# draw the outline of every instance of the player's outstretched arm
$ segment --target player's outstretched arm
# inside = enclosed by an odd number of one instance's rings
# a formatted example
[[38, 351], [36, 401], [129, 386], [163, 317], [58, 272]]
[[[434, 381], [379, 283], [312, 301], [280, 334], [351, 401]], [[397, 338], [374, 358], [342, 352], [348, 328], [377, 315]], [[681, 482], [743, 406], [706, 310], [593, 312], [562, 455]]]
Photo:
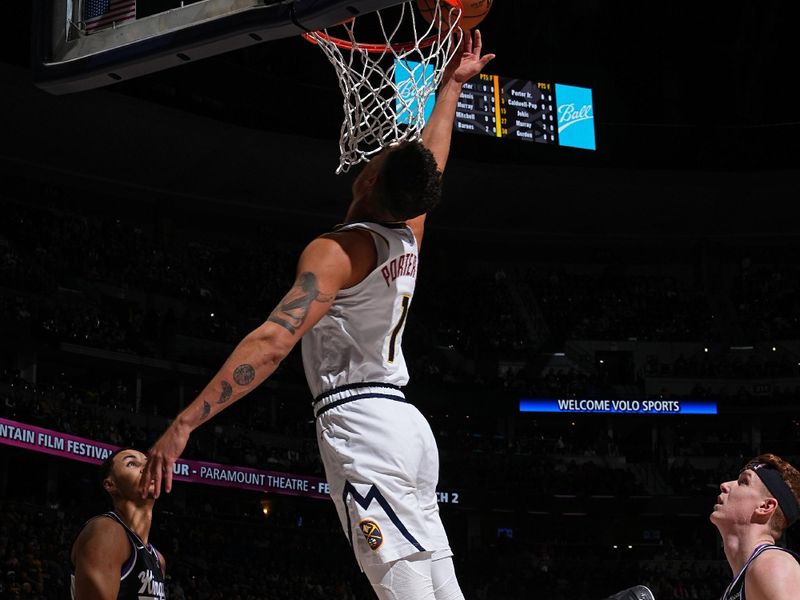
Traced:
[[494, 54], [482, 55], [482, 36], [477, 28], [474, 32], [464, 31], [461, 50], [455, 55], [446, 69], [433, 111], [422, 133], [422, 142], [433, 153], [440, 171], [444, 171], [449, 155], [457, 103], [464, 83], [481, 72], [486, 65], [494, 58]]
[[75, 578], [74, 582], [75, 600], [116, 600], [119, 592], [121, 568], [131, 553], [131, 546], [123, 529], [118, 523], [107, 518], [95, 518], [87, 524], [76, 539], [72, 549], [72, 561], [75, 567]]
[[331, 306], [336, 294], [349, 280], [353, 267], [351, 259], [352, 249], [339, 237], [320, 237], [311, 242], [303, 252], [298, 263], [297, 278], [293, 286], [263, 324], [246, 336], [236, 347], [223, 366], [196, 399], [180, 413], [148, 452], [148, 459], [140, 481], [140, 493], [145, 497], [150, 483], [154, 482], [154, 495], [158, 499], [162, 485], [167, 493], [172, 490], [172, 467], [185, 448], [192, 431], [257, 387], [272, 374], [302, 336], [319, 321]]
[[[481, 72], [485, 65], [494, 58], [494, 54], [482, 55], [482, 39], [480, 31], [476, 29], [474, 33], [465, 31], [460, 51], [455, 55], [446, 69], [433, 111], [422, 133], [421, 141], [433, 154], [439, 171], [444, 172], [449, 156], [457, 103], [464, 83]], [[418, 242], [421, 243], [427, 215], [423, 214], [407, 221], [407, 225], [412, 229]]]

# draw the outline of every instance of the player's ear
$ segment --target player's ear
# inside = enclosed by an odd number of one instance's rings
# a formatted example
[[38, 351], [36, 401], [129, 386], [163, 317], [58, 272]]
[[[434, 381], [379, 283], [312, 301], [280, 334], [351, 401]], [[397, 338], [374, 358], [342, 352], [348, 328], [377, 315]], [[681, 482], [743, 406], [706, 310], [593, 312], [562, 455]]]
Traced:
[[103, 481], [102, 484], [105, 491], [110, 494], [116, 489], [116, 485], [111, 476], [107, 476]]
[[365, 166], [362, 176], [363, 178], [363, 183], [370, 187], [374, 187], [377, 181], [380, 171], [379, 164], [380, 160], [374, 158], [369, 164]]
[[755, 514], [759, 517], [758, 522], [768, 522], [775, 513], [778, 507], [778, 503], [776, 499], [771, 497], [765, 497], [756, 509]]
[[378, 176], [378, 171], [374, 168], [372, 168], [368, 163], [364, 168], [360, 174], [353, 180], [353, 192], [368, 190], [374, 189]]

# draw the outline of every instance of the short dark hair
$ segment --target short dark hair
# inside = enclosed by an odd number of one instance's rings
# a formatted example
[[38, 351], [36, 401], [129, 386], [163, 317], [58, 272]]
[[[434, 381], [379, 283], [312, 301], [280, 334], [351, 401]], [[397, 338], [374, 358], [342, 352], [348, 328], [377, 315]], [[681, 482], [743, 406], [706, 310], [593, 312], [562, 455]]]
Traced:
[[99, 470], [99, 480], [101, 487], [103, 487], [103, 483], [107, 477], [111, 474], [113, 467], [113, 462], [116, 456], [125, 450], [131, 449], [126, 447], [121, 447], [109, 454], [101, 464]]
[[377, 176], [376, 189], [380, 203], [397, 220], [407, 220], [429, 212], [441, 201], [441, 173], [438, 169], [436, 161], [431, 151], [419, 141], [405, 141], [387, 148], [387, 155]]

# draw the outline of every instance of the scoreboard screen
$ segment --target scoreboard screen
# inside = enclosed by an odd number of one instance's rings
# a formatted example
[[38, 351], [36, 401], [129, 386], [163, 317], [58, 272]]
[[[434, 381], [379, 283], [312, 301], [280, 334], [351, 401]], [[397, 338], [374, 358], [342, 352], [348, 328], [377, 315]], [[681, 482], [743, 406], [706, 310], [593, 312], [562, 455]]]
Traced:
[[464, 84], [458, 103], [455, 125], [455, 131], [499, 138], [509, 138], [525, 141], [595, 150], [594, 116], [591, 89], [554, 83], [535, 82], [486, 74], [480, 74]]

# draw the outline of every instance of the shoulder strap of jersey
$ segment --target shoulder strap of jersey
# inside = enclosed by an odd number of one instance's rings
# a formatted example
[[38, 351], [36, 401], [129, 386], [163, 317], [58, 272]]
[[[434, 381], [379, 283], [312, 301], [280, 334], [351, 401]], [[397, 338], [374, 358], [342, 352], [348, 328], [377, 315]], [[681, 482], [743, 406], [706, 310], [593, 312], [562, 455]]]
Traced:
[[149, 549], [151, 550], [157, 561], [163, 575], [165, 575], [164, 568], [164, 563], [163, 565], [162, 557], [158, 550], [151, 544], [148, 544]]
[[[105, 517], [109, 517], [109, 513], [103, 513], [105, 514], [96, 515], [86, 520], [78, 529], [73, 537], [72, 548], [82, 532], [87, 526], [91, 522], [97, 519]], [[70, 562], [74, 569], [74, 564], [70, 556]]]
[[127, 537], [132, 547], [131, 553], [126, 561], [121, 568], [121, 580], [124, 580], [131, 572], [136, 562], [137, 554], [139, 548], [144, 548], [144, 544], [135, 532], [133, 532], [115, 511], [110, 511], [102, 515], [117, 521], [125, 529]]
[[[356, 222], [338, 226], [333, 232], [338, 232], [358, 230], [370, 233], [374, 243], [377, 256], [376, 261], [377, 265], [384, 263], [390, 256], [392, 249], [392, 243], [388, 237], [383, 232], [379, 231], [379, 227], [383, 227], [378, 224], [367, 222]], [[346, 290], [341, 291], [346, 294], [351, 292], [360, 285], [357, 284]]]
[[785, 552], [789, 554], [793, 557], [800, 563], [800, 554], [790, 549], [774, 544], [765, 544], [757, 549], [754, 553], [752, 557], [748, 561], [748, 565], [754, 559], [765, 551], [768, 550], [779, 550]]
[[[73, 546], [79, 535], [91, 521], [101, 518], [109, 518], [119, 523], [124, 529], [127, 537], [131, 545], [131, 552], [127, 560], [123, 564], [121, 568], [121, 579], [124, 579], [130, 572], [134, 565], [136, 560], [137, 548], [136, 541], [138, 538], [114, 511], [108, 511], [108, 512], [92, 517], [84, 522], [75, 535], [73, 542]], [[70, 555], [70, 561], [73, 572], [75, 567]]]
[[376, 228], [370, 226], [376, 224], [365, 222], [355, 222], [336, 226], [331, 232], [334, 233], [357, 230], [367, 231], [381, 239], [385, 242], [387, 248], [390, 247], [390, 241]]
[[744, 588], [746, 574], [747, 570], [752, 562], [763, 553], [768, 550], [779, 550], [787, 553], [791, 555], [800, 563], [800, 555], [786, 548], [773, 544], [762, 544], [755, 549], [744, 565], [740, 573], [736, 576], [723, 597], [723, 600], [727, 598], [729, 592], [733, 589], [737, 582], [741, 582], [742, 591]]
[[115, 511], [110, 511], [100, 516], [106, 516], [118, 522], [125, 529], [128, 536], [134, 543], [143, 548], [146, 547], [144, 543], [139, 537], [124, 521]]

